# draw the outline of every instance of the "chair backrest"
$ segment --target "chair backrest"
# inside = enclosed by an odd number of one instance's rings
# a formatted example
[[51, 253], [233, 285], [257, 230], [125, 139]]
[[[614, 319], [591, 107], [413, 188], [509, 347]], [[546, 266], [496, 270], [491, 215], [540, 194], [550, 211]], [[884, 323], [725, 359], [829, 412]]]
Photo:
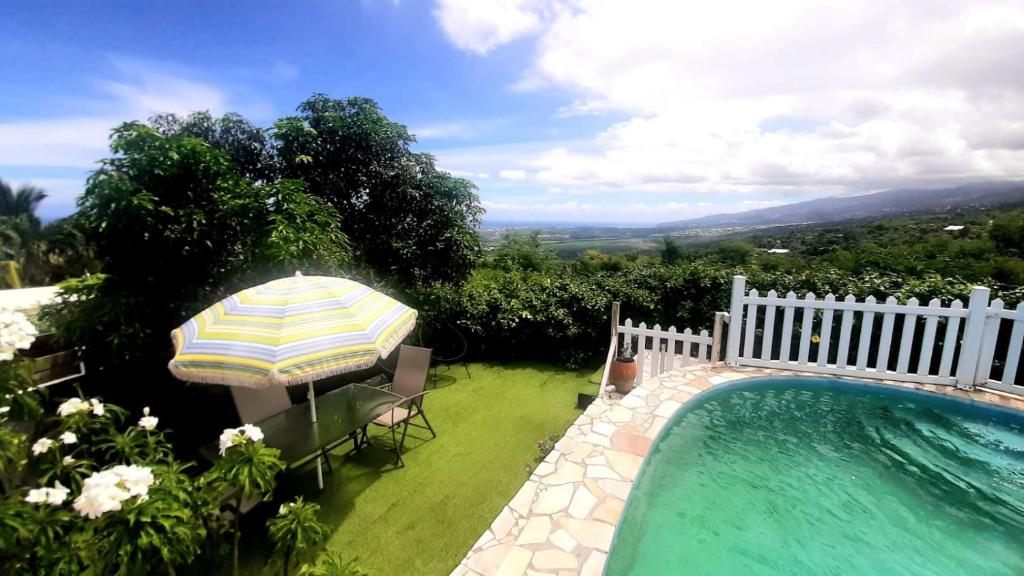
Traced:
[[424, 390], [430, 366], [432, 349], [403, 345], [400, 348], [398, 360], [392, 384], [391, 391], [404, 397], [409, 397], [420, 393]]
[[230, 386], [231, 393], [240, 419], [242, 423], [254, 423], [284, 411], [292, 406], [287, 390], [283, 387], [277, 386], [261, 389], [234, 386]]

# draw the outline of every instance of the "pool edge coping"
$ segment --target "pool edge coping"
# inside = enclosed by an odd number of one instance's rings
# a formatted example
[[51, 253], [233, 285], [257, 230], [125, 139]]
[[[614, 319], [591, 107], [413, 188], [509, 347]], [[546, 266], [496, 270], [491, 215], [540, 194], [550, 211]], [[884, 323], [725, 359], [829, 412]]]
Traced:
[[[687, 366], [648, 380], [619, 400], [597, 399], [569, 427], [554, 448], [534, 470], [515, 496], [508, 502], [454, 570], [452, 576], [570, 575], [601, 576], [621, 515], [651, 446], [674, 415], [694, 398], [715, 387], [750, 378], [808, 376], [822, 379], [822, 374], [785, 370], [729, 366], [721, 363]], [[886, 385], [927, 392], [1024, 411], [1024, 399], [1009, 394], [981, 388], [969, 392], [947, 386], [888, 381], [842, 376], [835, 379]]]

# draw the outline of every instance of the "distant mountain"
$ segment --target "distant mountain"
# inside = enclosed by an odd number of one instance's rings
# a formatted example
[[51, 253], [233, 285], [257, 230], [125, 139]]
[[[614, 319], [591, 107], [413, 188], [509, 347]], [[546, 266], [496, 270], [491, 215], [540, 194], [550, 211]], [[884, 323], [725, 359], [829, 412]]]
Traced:
[[863, 219], [868, 219], [1020, 206], [1024, 206], [1024, 181], [970, 184], [940, 189], [900, 189], [856, 196], [830, 197], [738, 213], [713, 215], [695, 219], [661, 223], [657, 227], [662, 229], [687, 230], [706, 228], [752, 227], [835, 222]]

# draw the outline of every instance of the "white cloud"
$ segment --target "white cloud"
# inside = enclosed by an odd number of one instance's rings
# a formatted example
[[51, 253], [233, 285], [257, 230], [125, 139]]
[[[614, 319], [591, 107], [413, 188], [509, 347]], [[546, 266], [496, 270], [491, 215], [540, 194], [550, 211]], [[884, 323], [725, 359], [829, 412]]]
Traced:
[[528, 175], [525, 170], [515, 169], [503, 169], [498, 172], [498, 177], [503, 179], [510, 180], [518, 181], [525, 180]]
[[[96, 81], [96, 95], [82, 94], [74, 103], [79, 110], [77, 115], [0, 122], [0, 171], [13, 171], [19, 174], [39, 173], [41, 177], [32, 179], [33, 183], [46, 189], [50, 196], [40, 205], [40, 212], [49, 216], [63, 215], [73, 210], [74, 199], [83, 187], [85, 173], [96, 166], [97, 161], [109, 155], [109, 137], [111, 129], [126, 121], [143, 120], [156, 113], [171, 112], [182, 114], [200, 110], [208, 110], [215, 114], [233, 111], [260, 115], [267, 107], [258, 101], [239, 101], [230, 97], [227, 91], [210, 83], [195, 79], [189, 71], [157, 63], [127, 58], [113, 58], [114, 77]], [[83, 175], [82, 180], [50, 177], [52, 169], [79, 169]]]
[[[836, 4], [808, 0], [689, 2], [589, 0], [552, 0], [516, 4], [520, 20], [535, 22], [528, 31], [538, 36], [535, 56], [516, 87], [570, 94], [571, 101], [557, 113], [626, 115], [584, 143], [560, 143], [509, 160], [535, 169], [537, 180], [549, 186], [624, 189], [671, 194], [704, 193], [796, 196], [832, 194], [910, 185], [939, 185], [976, 179], [1024, 177], [1024, 25], [1024, 4], [1017, 0], [948, 0], [941, 3], [865, 0]], [[492, 21], [495, 11], [468, 1], [458, 8], [464, 22]], [[488, 49], [518, 37], [494, 33], [482, 36]], [[456, 39], [448, 33], [457, 47], [485, 52]], [[441, 3], [437, 13], [443, 27], [447, 3]]]
[[540, 12], [544, 9], [544, 2], [537, 0], [439, 0], [434, 14], [448, 38], [455, 45], [461, 49], [481, 54], [485, 54], [495, 47], [539, 30], [541, 26]]
[[415, 136], [420, 140], [446, 138], [470, 138], [476, 135], [476, 131], [470, 124], [461, 122], [451, 122], [416, 126], [409, 128], [409, 132]]

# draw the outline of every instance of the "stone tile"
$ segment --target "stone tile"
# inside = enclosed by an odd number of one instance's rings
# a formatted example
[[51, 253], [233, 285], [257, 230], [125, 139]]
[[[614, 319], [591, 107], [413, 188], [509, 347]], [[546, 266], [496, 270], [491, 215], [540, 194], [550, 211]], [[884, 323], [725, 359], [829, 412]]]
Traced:
[[621, 478], [629, 480], [635, 479], [643, 460], [640, 456], [612, 450], [606, 450], [604, 453], [611, 467]]
[[495, 539], [500, 540], [506, 536], [515, 524], [515, 519], [510, 509], [506, 506], [502, 510], [496, 519], [492, 524], [491, 529]]
[[667, 418], [661, 417], [656, 417], [646, 431], [645, 436], [651, 439], [655, 438], [667, 422]]
[[646, 395], [637, 395], [636, 392], [645, 389], [638, 388], [621, 400], [620, 405], [633, 410], [639, 409], [647, 406], [647, 402]]
[[535, 496], [538, 484], [533, 481], [527, 481], [508, 505], [512, 510], [521, 515], [527, 515]]
[[529, 519], [516, 540], [516, 545], [533, 544], [541, 543], [546, 541], [550, 533], [552, 525], [550, 517], [546, 516], [534, 516]]
[[611, 436], [611, 447], [619, 451], [643, 456], [649, 451], [652, 440], [640, 434], [625, 432], [622, 428]]
[[590, 455], [595, 450], [595, 446], [593, 444], [585, 443], [579, 443], [571, 452], [565, 455], [565, 458], [570, 461], [578, 463], [582, 461]]
[[586, 486], [580, 485], [576, 490], [568, 509], [569, 516], [582, 519], [587, 517], [591, 510], [597, 502], [597, 498], [588, 490]]
[[624, 506], [624, 501], [613, 498], [606, 498], [592, 513], [593, 518], [612, 525], [617, 525], [622, 513]]
[[532, 562], [532, 566], [537, 569], [542, 570], [575, 569], [578, 565], [578, 561], [575, 555], [569, 553], [558, 549], [553, 548], [536, 552], [533, 557]]
[[576, 547], [577, 543], [575, 539], [564, 529], [559, 529], [552, 534], [549, 539], [554, 545], [566, 552], [571, 552]]
[[682, 405], [680, 402], [673, 400], [667, 400], [660, 404], [654, 412], [654, 416], [665, 417], [670, 417]]
[[535, 469], [533, 473], [538, 477], [542, 477], [547, 475], [553, 472], [556, 466], [551, 462], [546, 461], [542, 461]]
[[603, 436], [610, 437], [616, 431], [617, 427], [615, 424], [608, 422], [603, 421], [599, 421], [594, 423], [592, 431]]
[[563, 517], [557, 520], [558, 525], [567, 530], [572, 537], [581, 545], [588, 548], [605, 551], [609, 549], [613, 535], [614, 527], [606, 523], [594, 520], [584, 520]]
[[610, 447], [610, 441], [608, 437], [604, 436], [591, 432], [587, 434], [583, 437], [583, 441], [590, 444], [605, 447]]
[[561, 464], [554, 473], [542, 478], [542, 483], [549, 485], [554, 485], [565, 484], [575, 482], [580, 482], [583, 478], [585, 469], [580, 465], [564, 459]]
[[468, 560], [468, 567], [477, 572], [487, 575], [491, 575], [496, 574], [499, 568], [513, 547], [512, 543], [498, 545], [475, 554]]
[[595, 550], [588, 556], [579, 574], [581, 576], [601, 576], [607, 560], [607, 554], [600, 551]]
[[565, 484], [561, 485], [548, 487], [540, 493], [535, 504], [531, 512], [537, 514], [552, 514], [566, 509], [571, 501], [574, 490], [574, 484]]
[[583, 484], [595, 497], [599, 499], [603, 499], [607, 497], [606, 493], [599, 485], [597, 479], [584, 478]]
[[624, 500], [628, 497], [628, 494], [632, 486], [632, 482], [612, 479], [601, 479], [597, 481], [601, 489], [615, 497]]
[[609, 422], [622, 423], [630, 421], [633, 415], [633, 411], [620, 405], [615, 405], [604, 416]]
[[596, 465], [588, 465], [586, 471], [586, 477], [593, 479], [612, 479], [617, 480], [621, 479], [619, 475], [615, 473], [612, 469], [606, 466]]
[[526, 549], [516, 546], [507, 553], [495, 576], [521, 576], [526, 570], [530, 563], [533, 553]]
[[494, 540], [494, 536], [490, 529], [487, 529], [476, 542], [473, 547], [474, 549], [481, 548], [485, 546], [490, 542]]

